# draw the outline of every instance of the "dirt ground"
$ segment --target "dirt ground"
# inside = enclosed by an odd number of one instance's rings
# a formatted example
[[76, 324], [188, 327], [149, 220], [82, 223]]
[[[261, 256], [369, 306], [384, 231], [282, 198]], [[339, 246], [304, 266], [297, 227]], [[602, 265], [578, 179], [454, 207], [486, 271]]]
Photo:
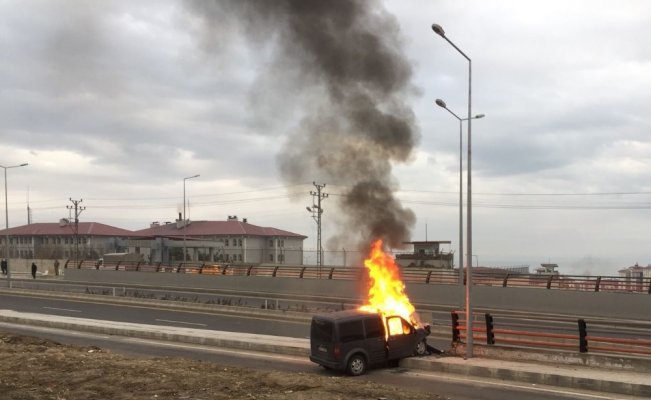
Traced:
[[238, 368], [182, 358], [155, 358], [131, 357], [109, 352], [96, 347], [83, 347], [64, 345], [49, 340], [0, 332], [0, 400], [79, 400], [105, 399], [116, 400], [155, 399], [324, 399], [340, 399], [344, 400], [365, 399], [381, 400], [402, 399], [410, 400], [433, 399], [432, 394], [419, 393], [366, 381], [362, 378], [354, 378], [343, 376], [325, 376], [308, 373], [289, 373]]

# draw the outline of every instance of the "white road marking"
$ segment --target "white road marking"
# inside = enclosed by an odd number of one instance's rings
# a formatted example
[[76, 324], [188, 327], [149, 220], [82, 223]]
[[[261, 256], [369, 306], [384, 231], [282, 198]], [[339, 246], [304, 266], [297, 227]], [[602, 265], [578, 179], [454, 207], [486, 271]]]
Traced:
[[45, 307], [45, 306], [41, 308], [45, 309], [56, 310], [62, 311], [75, 312], [81, 313], [83, 311], [79, 310], [67, 309], [63, 308], [49, 307]]
[[174, 323], [181, 324], [191, 325], [198, 326], [207, 326], [207, 324], [195, 323], [186, 322], [182, 321], [178, 321], [162, 319], [155, 319], [155, 321], [162, 322]]

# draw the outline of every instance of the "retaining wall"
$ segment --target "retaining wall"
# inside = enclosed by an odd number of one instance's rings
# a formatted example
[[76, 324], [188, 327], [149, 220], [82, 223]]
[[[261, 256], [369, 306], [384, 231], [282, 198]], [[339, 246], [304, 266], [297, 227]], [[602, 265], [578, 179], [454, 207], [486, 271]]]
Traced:
[[[584, 318], [595, 317], [630, 319], [651, 321], [651, 295], [636, 293], [614, 293], [535, 288], [510, 288], [486, 286], [472, 286], [472, 301], [474, 309], [503, 309], [519, 311], [580, 316]], [[110, 284], [138, 284], [145, 285], [260, 292], [335, 297], [340, 297], [354, 301], [361, 301], [366, 291], [358, 281], [340, 280], [285, 278], [277, 277], [231, 276], [123, 271], [65, 269], [65, 280]], [[460, 308], [463, 303], [465, 289], [457, 285], [423, 284], [407, 284], [407, 293], [413, 303], [417, 303], [446, 306], [451, 309]]]

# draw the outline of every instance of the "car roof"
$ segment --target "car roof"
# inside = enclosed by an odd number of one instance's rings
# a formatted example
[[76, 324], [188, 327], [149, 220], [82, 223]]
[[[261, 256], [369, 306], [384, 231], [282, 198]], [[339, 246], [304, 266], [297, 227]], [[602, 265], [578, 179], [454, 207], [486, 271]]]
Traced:
[[359, 317], [368, 316], [379, 316], [379, 314], [374, 312], [365, 311], [357, 309], [346, 310], [327, 313], [316, 314], [313, 318], [336, 321], [350, 319], [354, 319]]

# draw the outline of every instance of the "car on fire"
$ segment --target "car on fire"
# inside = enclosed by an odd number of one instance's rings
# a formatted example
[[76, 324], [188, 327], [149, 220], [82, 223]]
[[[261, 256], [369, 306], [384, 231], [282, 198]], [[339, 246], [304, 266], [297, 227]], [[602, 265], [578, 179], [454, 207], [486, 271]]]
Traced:
[[429, 326], [418, 327], [399, 316], [384, 316], [378, 312], [372, 312], [355, 309], [314, 315], [311, 322], [310, 345], [310, 360], [328, 369], [344, 371], [351, 375], [356, 376], [364, 374], [370, 367], [395, 363], [402, 359], [415, 354], [420, 355], [426, 354], [427, 350], [426, 336], [430, 333]]

